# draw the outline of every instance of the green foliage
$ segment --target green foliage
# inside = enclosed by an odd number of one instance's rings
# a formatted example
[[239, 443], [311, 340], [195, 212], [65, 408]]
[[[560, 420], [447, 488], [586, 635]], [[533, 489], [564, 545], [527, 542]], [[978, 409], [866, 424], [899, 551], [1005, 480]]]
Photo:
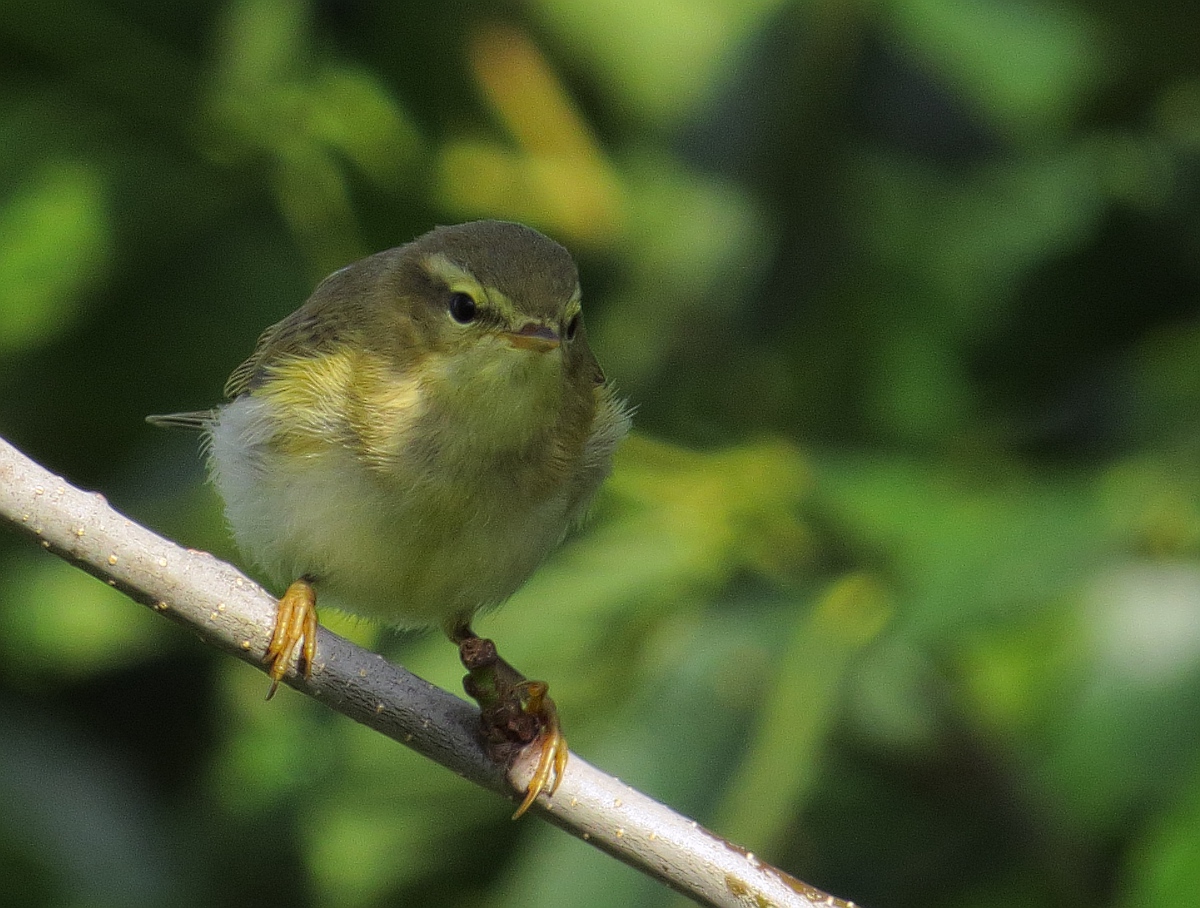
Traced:
[[0, 348], [9, 351], [37, 347], [71, 322], [81, 298], [99, 277], [108, 256], [109, 231], [105, 210], [105, 190], [101, 178], [80, 163], [48, 162], [10, 195], [0, 215], [0, 271], [7, 283], [0, 315]]
[[[143, 415], [211, 405], [261, 329], [294, 308], [326, 272], [442, 223], [491, 215], [527, 221], [569, 245], [581, 260], [591, 338], [608, 373], [639, 411], [592, 522], [480, 627], [522, 671], [549, 681], [575, 751], [809, 881], [865, 905], [1185, 906], [1200, 889], [1200, 251], [1198, 17], [1130, 3], [897, 0], [875, 3], [539, 1], [518, 5], [243, 0], [177, 5], [135, 0], [49, 0], [0, 11], [0, 435], [181, 542], [236, 559], [192, 439], [152, 431]], [[2, 905], [665, 905], [674, 895], [538, 821], [509, 822], [511, 806], [287, 690], [267, 704], [265, 678], [7, 533], [0, 541], [0, 897]], [[437, 634], [399, 635], [326, 611], [322, 621], [451, 690], [461, 685], [454, 649]]]

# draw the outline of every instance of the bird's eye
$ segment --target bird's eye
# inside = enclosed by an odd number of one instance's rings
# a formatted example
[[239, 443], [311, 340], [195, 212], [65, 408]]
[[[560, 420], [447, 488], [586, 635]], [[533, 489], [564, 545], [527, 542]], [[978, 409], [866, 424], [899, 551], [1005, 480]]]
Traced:
[[455, 292], [450, 295], [448, 306], [449, 313], [454, 320], [462, 325], [472, 322], [477, 316], [477, 305], [469, 294], [462, 292]]
[[578, 331], [580, 323], [580, 315], [577, 314], [571, 318], [566, 327], [565, 332], [565, 337], [568, 342], [573, 341]]

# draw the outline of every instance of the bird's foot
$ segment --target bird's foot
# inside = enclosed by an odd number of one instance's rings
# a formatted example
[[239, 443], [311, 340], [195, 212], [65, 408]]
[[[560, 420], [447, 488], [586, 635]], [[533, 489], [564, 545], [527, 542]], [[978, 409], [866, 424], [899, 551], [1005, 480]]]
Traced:
[[297, 647], [301, 647], [301, 664], [305, 678], [311, 677], [313, 663], [315, 659], [318, 622], [316, 607], [316, 593], [310, 578], [301, 578], [291, 584], [279, 602], [274, 629], [263, 662], [270, 665], [269, 672], [272, 682], [266, 699], [271, 700], [290, 666]]
[[538, 764], [526, 789], [524, 799], [512, 818], [520, 818], [543, 790], [553, 796], [565, 772], [569, 753], [553, 700], [549, 696], [546, 682], [528, 680], [499, 656], [493, 641], [471, 635], [459, 638], [460, 656], [469, 673], [464, 679], [464, 689], [479, 703], [481, 711], [481, 730], [488, 755], [500, 765], [509, 765], [518, 754], [530, 746], [538, 747]]

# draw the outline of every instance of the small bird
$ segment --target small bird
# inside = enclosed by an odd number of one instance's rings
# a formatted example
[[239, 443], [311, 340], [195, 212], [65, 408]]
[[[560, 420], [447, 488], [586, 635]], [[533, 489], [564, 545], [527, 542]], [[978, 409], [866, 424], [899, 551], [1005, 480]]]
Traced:
[[508, 599], [580, 520], [611, 467], [613, 452], [630, 427], [629, 410], [614, 393], [587, 342], [577, 268], [568, 250], [531, 228], [511, 222], [479, 221], [434, 229], [405, 245], [367, 257], [328, 276], [300, 308], [264, 332], [250, 357], [234, 371], [225, 386], [226, 403], [210, 411], [147, 417], [154, 424], [205, 432], [210, 477], [224, 500], [227, 519], [238, 546], [285, 588], [264, 662], [270, 663], [271, 697], [298, 652], [307, 677], [316, 658], [317, 591], [344, 610], [397, 627], [442, 626], [470, 670], [464, 685], [480, 703], [489, 751], [499, 761], [534, 743], [541, 748], [537, 767], [515, 819], [544, 791], [555, 793], [569, 754], [546, 684], [525, 679], [470, 630], [473, 616]]

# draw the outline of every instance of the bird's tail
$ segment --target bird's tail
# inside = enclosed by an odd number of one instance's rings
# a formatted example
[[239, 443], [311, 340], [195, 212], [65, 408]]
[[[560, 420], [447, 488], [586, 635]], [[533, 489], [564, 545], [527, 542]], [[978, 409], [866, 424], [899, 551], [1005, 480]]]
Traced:
[[152, 425], [163, 428], [196, 431], [203, 431], [209, 428], [215, 422], [217, 414], [216, 409], [168, 414], [147, 416], [146, 421]]

